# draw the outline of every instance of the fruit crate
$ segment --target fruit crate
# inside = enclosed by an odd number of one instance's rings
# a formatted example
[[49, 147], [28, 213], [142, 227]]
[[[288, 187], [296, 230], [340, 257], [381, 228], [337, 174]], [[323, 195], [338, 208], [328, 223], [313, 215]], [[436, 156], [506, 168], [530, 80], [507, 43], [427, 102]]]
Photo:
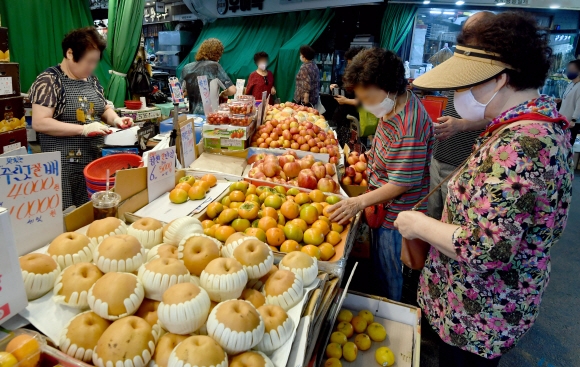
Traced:
[[31, 330], [23, 329], [19, 329], [12, 331], [8, 331], [0, 328], [0, 365], [4, 365], [12, 367], [35, 367], [40, 366], [42, 348], [46, 347], [46, 339], [41, 334]]
[[[387, 347], [392, 350], [395, 357], [394, 367], [420, 367], [421, 326], [421, 310], [417, 307], [393, 301], [386, 298], [375, 296], [348, 290], [342, 304], [340, 302], [344, 289], [337, 293], [333, 306], [329, 312], [326, 324], [318, 339], [316, 355], [314, 359], [314, 366], [322, 366], [327, 359], [325, 349], [329, 342], [330, 336], [337, 324], [338, 313], [344, 309], [350, 310], [355, 316], [362, 310], [368, 310], [374, 315], [374, 322], [378, 322], [386, 328], [387, 338], [381, 342], [372, 342], [369, 350], [359, 351], [355, 361], [349, 362], [341, 359], [342, 366], [346, 367], [363, 366], [376, 366], [375, 353], [378, 348]], [[355, 334], [347, 341], [354, 341]]]

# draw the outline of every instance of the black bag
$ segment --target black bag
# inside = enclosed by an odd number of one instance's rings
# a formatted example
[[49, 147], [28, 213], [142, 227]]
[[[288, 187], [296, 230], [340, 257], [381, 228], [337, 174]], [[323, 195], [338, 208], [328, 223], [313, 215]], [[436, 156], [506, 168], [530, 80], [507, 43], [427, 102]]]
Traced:
[[128, 79], [130, 91], [134, 94], [146, 95], [151, 92], [151, 86], [149, 74], [145, 68], [144, 62], [140, 57], [136, 63], [135, 67], [131, 72]]

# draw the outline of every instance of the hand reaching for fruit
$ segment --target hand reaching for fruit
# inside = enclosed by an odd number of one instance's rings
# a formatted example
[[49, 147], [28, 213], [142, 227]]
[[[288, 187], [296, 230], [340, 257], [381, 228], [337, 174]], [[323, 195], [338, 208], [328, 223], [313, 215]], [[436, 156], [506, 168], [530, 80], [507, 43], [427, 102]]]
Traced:
[[337, 222], [343, 225], [349, 222], [350, 219], [363, 209], [361, 201], [359, 197], [353, 197], [346, 200], [341, 201], [335, 204], [327, 210], [332, 214], [330, 218], [331, 222]]

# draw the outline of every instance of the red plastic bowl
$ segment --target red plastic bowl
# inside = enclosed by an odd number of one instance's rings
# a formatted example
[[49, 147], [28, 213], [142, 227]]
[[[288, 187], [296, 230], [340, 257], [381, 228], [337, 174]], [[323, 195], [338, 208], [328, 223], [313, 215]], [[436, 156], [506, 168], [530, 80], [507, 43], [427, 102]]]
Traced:
[[125, 101], [125, 107], [129, 109], [136, 110], [141, 109], [142, 105], [143, 104], [139, 101]]
[[103, 157], [96, 160], [87, 165], [84, 170], [84, 175], [86, 179], [95, 183], [99, 183], [106, 182], [107, 178], [107, 169], [109, 169], [109, 176], [121, 169], [135, 168], [142, 167], [143, 165], [142, 157], [134, 154], [115, 154], [109, 156]]

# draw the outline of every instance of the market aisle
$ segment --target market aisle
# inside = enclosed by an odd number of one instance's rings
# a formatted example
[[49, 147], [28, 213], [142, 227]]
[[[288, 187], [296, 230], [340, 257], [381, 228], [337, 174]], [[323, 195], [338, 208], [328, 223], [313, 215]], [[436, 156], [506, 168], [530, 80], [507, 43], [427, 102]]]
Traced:
[[[578, 366], [580, 358], [580, 299], [578, 292], [580, 288], [580, 279], [577, 272], [580, 267], [580, 247], [578, 243], [580, 236], [580, 176], [573, 182], [574, 196], [567, 227], [562, 238], [552, 251], [552, 271], [550, 283], [544, 296], [539, 317], [535, 325], [528, 334], [524, 337], [516, 348], [503, 357], [500, 367], [563, 367]], [[348, 275], [354, 261], [359, 261], [359, 265], [355, 276], [351, 285], [351, 289], [370, 294], [374, 293], [374, 283], [368, 281], [372, 276], [372, 267], [369, 261], [350, 259], [347, 269]], [[438, 348], [435, 341], [436, 336], [428, 331], [429, 327], [425, 321], [421, 349], [421, 367], [438, 367]], [[580, 175], [580, 170], [575, 173]]]

